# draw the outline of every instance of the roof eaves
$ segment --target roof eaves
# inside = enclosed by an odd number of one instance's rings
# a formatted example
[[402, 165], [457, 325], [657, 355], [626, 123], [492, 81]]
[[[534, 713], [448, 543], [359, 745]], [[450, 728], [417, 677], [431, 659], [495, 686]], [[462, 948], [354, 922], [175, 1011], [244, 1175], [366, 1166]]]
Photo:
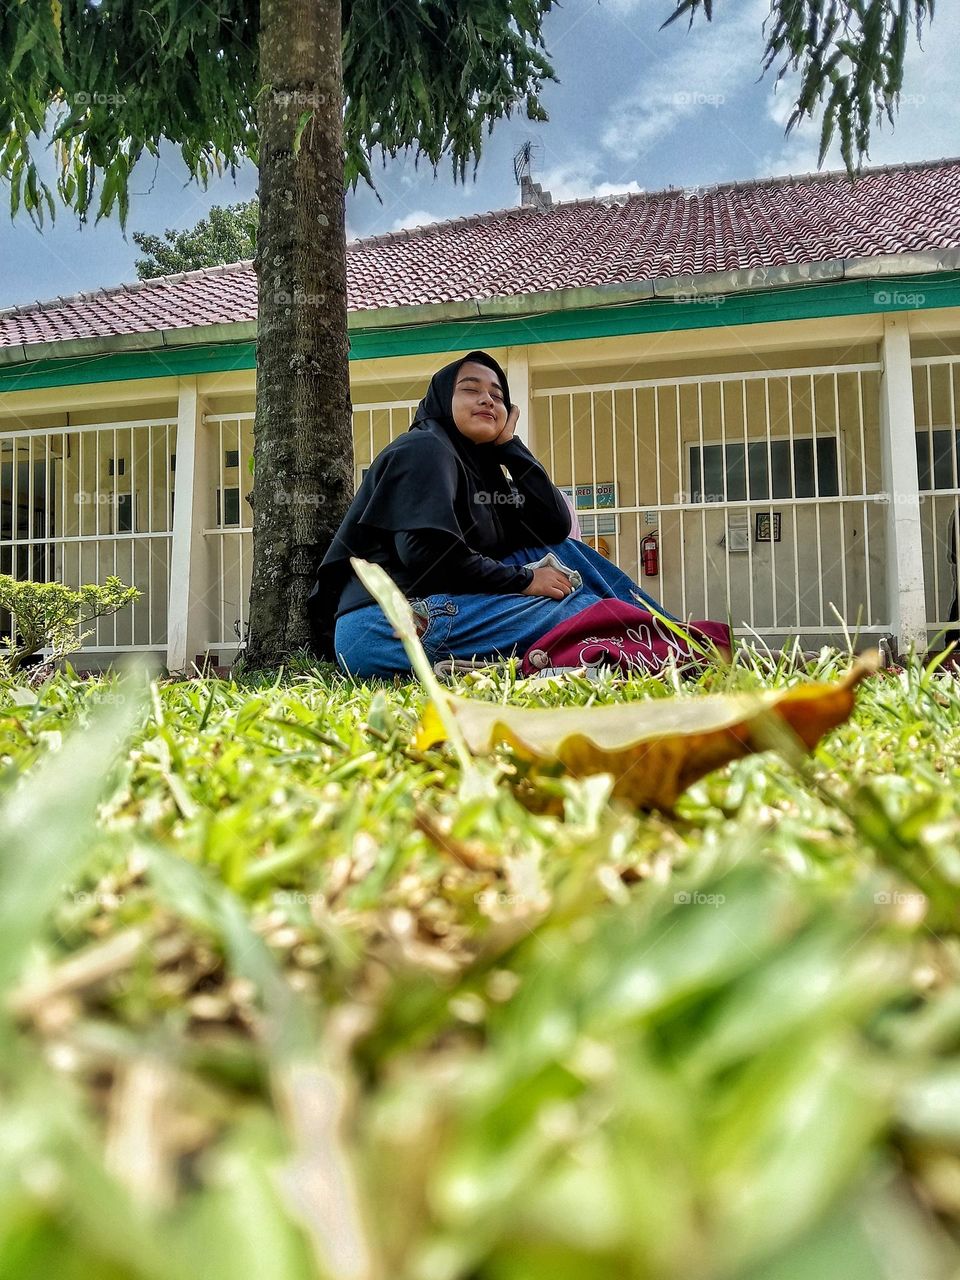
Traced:
[[579, 310], [628, 305], [659, 299], [681, 301], [834, 282], [849, 278], [896, 276], [960, 270], [960, 248], [922, 253], [896, 254], [714, 272], [658, 278], [654, 280], [578, 287], [485, 299], [470, 304], [452, 303], [384, 308], [350, 314], [350, 329], [384, 329], [470, 318], [516, 318], [564, 310]]
[[184, 327], [127, 334], [82, 337], [70, 339], [0, 347], [0, 367], [32, 363], [43, 360], [73, 359], [125, 352], [152, 351], [202, 345], [212, 345], [250, 341], [256, 338], [256, 321], [239, 321], [209, 325]]
[[[350, 331], [383, 330], [488, 318], [514, 319], [564, 310], [586, 310], [671, 299], [681, 301], [827, 283], [842, 280], [916, 275], [960, 270], [960, 247], [917, 253], [880, 255], [769, 267], [745, 268], [606, 285], [578, 287], [488, 299], [371, 309], [348, 313]], [[176, 328], [150, 332], [0, 347], [0, 366], [125, 351], [141, 351], [197, 345], [249, 341], [256, 338], [256, 321]]]

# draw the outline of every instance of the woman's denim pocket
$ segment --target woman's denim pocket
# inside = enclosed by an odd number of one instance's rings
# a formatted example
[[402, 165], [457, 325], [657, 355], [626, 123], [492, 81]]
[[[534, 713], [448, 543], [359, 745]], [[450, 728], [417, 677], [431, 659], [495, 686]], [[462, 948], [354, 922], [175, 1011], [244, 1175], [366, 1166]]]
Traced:
[[411, 601], [411, 606], [417, 627], [418, 637], [426, 650], [431, 653], [444, 645], [449, 637], [458, 608], [449, 595], [437, 594]]
[[411, 609], [413, 613], [418, 638], [422, 640], [430, 628], [431, 618], [429, 605], [425, 599], [417, 599], [410, 602]]

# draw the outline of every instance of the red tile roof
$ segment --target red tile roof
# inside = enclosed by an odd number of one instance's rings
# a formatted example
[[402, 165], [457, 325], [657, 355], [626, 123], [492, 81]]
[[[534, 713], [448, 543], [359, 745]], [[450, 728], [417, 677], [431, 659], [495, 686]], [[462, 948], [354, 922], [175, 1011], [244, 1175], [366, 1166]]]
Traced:
[[[853, 184], [842, 171], [562, 203], [544, 211], [519, 206], [352, 242], [347, 255], [350, 311], [506, 297], [587, 286], [636, 283], [680, 275], [960, 248], [960, 158], [867, 169]], [[0, 311], [0, 347], [255, 320], [256, 282], [251, 262], [240, 262]]]

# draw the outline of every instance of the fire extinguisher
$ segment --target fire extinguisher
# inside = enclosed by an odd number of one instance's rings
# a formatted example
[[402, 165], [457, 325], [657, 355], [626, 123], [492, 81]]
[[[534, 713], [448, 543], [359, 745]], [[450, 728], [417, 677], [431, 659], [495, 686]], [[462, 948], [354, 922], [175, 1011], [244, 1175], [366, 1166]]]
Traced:
[[646, 576], [659, 576], [659, 553], [657, 536], [655, 532], [644, 537], [641, 542], [641, 556], [643, 571]]

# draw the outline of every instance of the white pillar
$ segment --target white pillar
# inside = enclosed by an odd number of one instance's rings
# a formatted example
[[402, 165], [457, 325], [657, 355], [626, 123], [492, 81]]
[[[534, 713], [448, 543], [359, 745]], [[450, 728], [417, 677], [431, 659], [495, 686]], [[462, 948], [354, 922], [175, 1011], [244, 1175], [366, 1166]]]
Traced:
[[507, 347], [507, 362], [506, 371], [512, 402], [520, 407], [520, 415], [515, 435], [535, 453], [535, 443], [531, 443], [534, 437], [532, 418], [532, 400], [530, 394], [530, 378], [528, 356], [528, 348], [524, 346]]
[[927, 647], [926, 614], [917, 456], [909, 325], [906, 314], [884, 315], [884, 327], [881, 348], [880, 420], [883, 481], [889, 500], [886, 534], [886, 575], [888, 607], [892, 629], [900, 651], [904, 653], [913, 645], [921, 654]]
[[203, 533], [208, 514], [211, 479], [211, 462], [202, 420], [204, 403], [199, 394], [197, 377], [179, 379], [178, 416], [172, 545], [171, 556], [167, 664], [169, 670], [191, 672], [196, 656], [205, 653], [217, 616], [213, 601], [218, 584], [211, 580], [208, 551]]

